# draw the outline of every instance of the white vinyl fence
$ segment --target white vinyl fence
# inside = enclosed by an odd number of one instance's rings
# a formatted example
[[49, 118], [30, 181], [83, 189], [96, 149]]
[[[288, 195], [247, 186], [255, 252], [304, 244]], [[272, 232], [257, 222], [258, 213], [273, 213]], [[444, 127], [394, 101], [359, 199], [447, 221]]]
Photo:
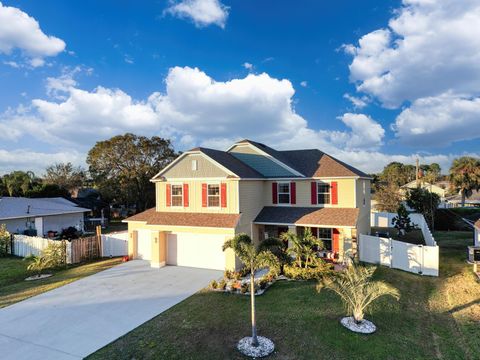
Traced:
[[[409, 217], [412, 223], [416, 225], [422, 232], [425, 242], [429, 246], [436, 246], [436, 243], [434, 239], [426, 221], [423, 215], [418, 213], [410, 213]], [[392, 223], [392, 219], [398, 215], [396, 213], [380, 212], [371, 212], [371, 227], [393, 227]]]
[[422, 275], [438, 276], [439, 260], [439, 250], [438, 246], [422, 245], [411, 244], [387, 238], [365, 235], [361, 234], [359, 240], [359, 255], [360, 261], [388, 266], [394, 268]]
[[[35, 237], [23, 235], [14, 235], [13, 242], [12, 254], [16, 256], [22, 257], [26, 257], [32, 255], [39, 256], [44, 249], [51, 243], [58, 243], [58, 241], [52, 240], [45, 238], [39, 237]], [[67, 263], [71, 263], [71, 245], [67, 240], [66, 244], [67, 258]]]
[[102, 257], [108, 257], [123, 256], [128, 255], [128, 231], [123, 232], [111, 233], [110, 234], [102, 235]]

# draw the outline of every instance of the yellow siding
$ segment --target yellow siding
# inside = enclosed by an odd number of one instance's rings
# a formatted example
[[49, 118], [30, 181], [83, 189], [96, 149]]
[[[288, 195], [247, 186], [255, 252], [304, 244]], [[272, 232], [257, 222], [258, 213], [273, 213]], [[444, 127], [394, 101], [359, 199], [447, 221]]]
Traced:
[[264, 195], [265, 195], [264, 186], [264, 181], [239, 181], [239, 210], [241, 214], [240, 221], [236, 228], [237, 233], [246, 233], [252, 237], [252, 222], [264, 206], [265, 202]]
[[244, 145], [236, 145], [236, 146], [232, 148], [229, 152], [243, 153], [246, 154], [260, 154], [256, 149], [251, 147], [252, 146]]
[[[168, 179], [172, 178], [212, 178], [225, 177], [230, 174], [220, 167], [204, 156], [199, 154], [189, 154], [165, 172], [163, 176]], [[193, 159], [197, 161], [197, 170], [192, 170], [192, 163]]]
[[[238, 180], [228, 179], [216, 181], [210, 181], [206, 179], [204, 180], [184, 180], [176, 182], [175, 180], [164, 182], [156, 182], [156, 207], [157, 211], [179, 212], [228, 213], [238, 213]], [[227, 207], [225, 208], [202, 207], [202, 183], [210, 183], [218, 183], [223, 182], [227, 184]], [[189, 190], [189, 207], [180, 207], [166, 206], [166, 183], [184, 184], [188, 184]]]
[[[296, 204], [290, 206], [307, 207], [311, 206], [320, 207], [328, 207], [351, 208], [355, 208], [355, 179], [347, 179], [339, 178], [335, 179], [322, 179], [321, 181], [329, 182], [330, 181], [336, 181], [338, 185], [338, 205], [332, 205], [328, 204], [322, 205], [311, 205], [311, 182], [314, 180], [296, 180]], [[272, 181], [267, 181], [264, 187], [265, 193], [265, 205], [270, 206], [274, 205], [272, 201]], [[281, 180], [276, 181], [281, 183]]]

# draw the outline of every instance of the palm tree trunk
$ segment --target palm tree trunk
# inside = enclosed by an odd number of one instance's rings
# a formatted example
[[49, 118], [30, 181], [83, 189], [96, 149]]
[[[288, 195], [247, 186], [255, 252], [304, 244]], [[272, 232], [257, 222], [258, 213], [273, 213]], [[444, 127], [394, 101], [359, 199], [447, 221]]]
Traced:
[[466, 190], [464, 189], [462, 189], [461, 194], [462, 195], [461, 202], [461, 206], [463, 207], [465, 206], [466, 194]]
[[250, 280], [251, 282], [251, 291], [250, 289], [251, 295], [251, 313], [252, 333], [252, 343], [251, 341], [252, 346], [256, 347], [259, 345], [258, 343], [256, 327], [255, 306], [255, 293], [254, 274], [254, 270], [252, 267], [251, 272]]

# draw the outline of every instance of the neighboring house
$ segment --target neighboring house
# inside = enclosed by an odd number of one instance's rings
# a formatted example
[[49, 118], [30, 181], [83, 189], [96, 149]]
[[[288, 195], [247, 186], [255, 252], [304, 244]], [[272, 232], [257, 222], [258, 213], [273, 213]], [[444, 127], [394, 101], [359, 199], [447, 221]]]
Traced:
[[239, 268], [240, 264], [231, 250], [222, 252], [222, 244], [228, 239], [239, 233], [247, 233], [257, 243], [270, 236], [278, 237], [282, 232], [289, 231], [300, 233], [307, 227], [312, 228], [313, 234], [323, 240], [328, 250], [324, 255], [341, 261], [346, 252], [356, 252], [357, 235], [370, 233], [370, 176], [318, 150], [278, 151], [254, 141], [244, 140], [236, 143], [226, 151], [203, 148], [196, 148], [184, 153], [152, 179], [156, 187], [156, 207], [128, 218], [129, 240], [129, 257], [151, 260], [152, 266], [175, 265], [217, 269], [230, 269]]
[[480, 247], [480, 219], [476, 221], [474, 225], [474, 246], [479, 247]]
[[[443, 185], [435, 184], [431, 184], [427, 182], [421, 181], [419, 183], [420, 187], [427, 190], [432, 193], [435, 193], [440, 196], [441, 199], [443, 199], [447, 196], [448, 187], [444, 187]], [[400, 191], [402, 195], [405, 195], [406, 191], [409, 189], [417, 188], [417, 182], [414, 180], [400, 187]]]
[[[474, 190], [473, 190], [471, 196], [465, 199], [465, 207], [480, 207], [480, 191]], [[446, 202], [448, 207], [461, 207], [462, 198], [461, 194], [459, 194], [446, 198]]]
[[63, 198], [34, 198], [12, 197], [0, 197], [0, 224], [5, 224], [9, 232], [22, 234], [26, 231], [33, 234], [32, 230], [36, 230], [37, 236], [44, 236], [50, 231], [54, 231], [59, 232], [63, 229], [70, 227], [75, 227], [79, 230], [83, 230], [84, 220], [84, 213], [91, 210], [79, 207], [74, 203]]

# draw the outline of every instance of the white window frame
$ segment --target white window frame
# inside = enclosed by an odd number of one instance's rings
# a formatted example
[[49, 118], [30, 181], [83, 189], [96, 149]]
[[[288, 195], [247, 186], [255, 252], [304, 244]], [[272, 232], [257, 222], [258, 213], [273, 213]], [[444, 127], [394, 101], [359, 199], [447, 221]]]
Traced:
[[[184, 188], [183, 183], [171, 183], [170, 186], [170, 201], [171, 207], [174, 207], [179, 208], [184, 207]], [[181, 201], [181, 205], [174, 205], [173, 198], [174, 197], [173, 192], [173, 186], [180, 186], [181, 188], [181, 195], [182, 199]], [[179, 197], [179, 195], [174, 195], [177, 197]]]
[[[207, 183], [207, 208], [220, 208], [221, 206], [221, 199], [222, 193], [221, 184], [218, 182], [209, 182], [211, 183]], [[219, 187], [219, 191], [218, 200], [219, 198], [218, 205], [216, 206], [210, 205], [210, 196], [216, 196], [214, 195], [209, 195], [209, 186], [211, 185], [216, 185]]]
[[[331, 181], [317, 181], [316, 183], [316, 187], [317, 205], [331, 205], [332, 200], [331, 187]], [[324, 192], [319, 192], [319, 184], [326, 185], [330, 186], [329, 187], [329, 193], [328, 191], [329, 197], [329, 202], [327, 203], [320, 203], [319, 200], [319, 195], [322, 194], [328, 194]]]
[[193, 158], [191, 165], [192, 163], [192, 171], [197, 171], [198, 169], [198, 160], [194, 159]]
[[[287, 206], [291, 204], [291, 183], [289, 182], [278, 182], [277, 185], [277, 204]], [[281, 203], [280, 200], [280, 194], [284, 194], [282, 195], [288, 194], [284, 192], [280, 193], [280, 185], [282, 184], [287, 184], [288, 186], [288, 193], [289, 199], [287, 203]]]

